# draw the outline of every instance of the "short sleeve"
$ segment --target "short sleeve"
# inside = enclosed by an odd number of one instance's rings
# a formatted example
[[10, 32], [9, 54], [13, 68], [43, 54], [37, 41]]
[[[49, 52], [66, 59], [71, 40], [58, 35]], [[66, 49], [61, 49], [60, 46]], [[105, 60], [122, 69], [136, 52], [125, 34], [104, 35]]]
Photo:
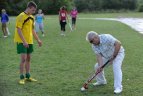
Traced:
[[92, 48], [95, 54], [100, 54], [99, 50], [92, 44]]
[[18, 28], [22, 28], [24, 21], [23, 15], [21, 15], [17, 17], [17, 21], [16, 26]]
[[106, 40], [105, 39], [106, 43], [107, 43], [111, 45], [112, 47], [114, 45], [117, 39], [112, 36], [113, 35], [108, 34]]

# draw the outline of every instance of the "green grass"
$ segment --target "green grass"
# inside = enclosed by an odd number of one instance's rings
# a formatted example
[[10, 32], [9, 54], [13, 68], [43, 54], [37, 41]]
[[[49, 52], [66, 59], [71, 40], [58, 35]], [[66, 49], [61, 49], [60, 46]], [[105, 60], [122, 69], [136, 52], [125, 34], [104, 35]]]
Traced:
[[118, 12], [120, 13], [103, 13], [89, 14], [80, 14], [79, 17], [89, 17], [94, 18], [92, 17], [96, 18], [94, 17], [99, 18], [113, 18], [126, 17], [131, 17], [142, 18], [143, 17], [143, 13], [141, 12], [126, 12], [122, 13]]
[[[141, 12], [126, 12], [122, 13], [121, 12], [117, 13], [80, 13], [78, 16], [78, 18], [115, 18], [126, 17], [133, 18], [131, 17], [138, 18], [143, 18], [143, 13]], [[48, 18], [58, 18], [57, 15], [48, 15]]]
[[[80, 20], [82, 19], [77, 20], [77, 30], [73, 32], [69, 32], [69, 29], [67, 25], [67, 31], [65, 37], [60, 36], [60, 29], [57, 16], [47, 16], [47, 18], [53, 18], [51, 19], [45, 19], [44, 23], [45, 27], [46, 36], [42, 37], [40, 31], [38, 34], [43, 42], [43, 47], [39, 48], [35, 40], [34, 47], [34, 51], [32, 55], [31, 68], [31, 73], [32, 77], [38, 79], [38, 82], [27, 82], [24, 86], [18, 84], [19, 76], [19, 66], [20, 58], [18, 54], [16, 54], [16, 46], [13, 42], [13, 38], [15, 23], [15, 17], [10, 17], [11, 21], [9, 27], [10, 31], [12, 35], [8, 38], [5, 39], [1, 37], [0, 39], [0, 92], [1, 96], [114, 96], [113, 91], [113, 77], [112, 66], [105, 68], [105, 73], [108, 83], [106, 86], [96, 87], [89, 86], [90, 88], [86, 94], [80, 92], [80, 88], [90, 74], [92, 73], [94, 64], [96, 63], [95, 55], [92, 50], [90, 44], [85, 40], [85, 36], [88, 31], [93, 30], [101, 34], [103, 33], [107, 33], [111, 34], [120, 40], [126, 51], [126, 55], [123, 64], [122, 68], [123, 72], [123, 88], [122, 96], [142, 96], [143, 92], [142, 91], [143, 86], [142, 82], [143, 78], [143, 72], [142, 67], [143, 61], [142, 56], [143, 58], [143, 39], [142, 35], [133, 30], [126, 25], [119, 22], [114, 21], [84, 20]], [[80, 14], [79, 17], [88, 17], [92, 18], [97, 17], [115, 17], [119, 15], [114, 13], [112, 14]], [[141, 17], [141, 13], [134, 13], [129, 15], [124, 13], [123, 12], [124, 16], [133, 17]], [[132, 15], [132, 14], [136, 14], [136, 16]], [[0, 33], [1, 36], [3, 35]]]

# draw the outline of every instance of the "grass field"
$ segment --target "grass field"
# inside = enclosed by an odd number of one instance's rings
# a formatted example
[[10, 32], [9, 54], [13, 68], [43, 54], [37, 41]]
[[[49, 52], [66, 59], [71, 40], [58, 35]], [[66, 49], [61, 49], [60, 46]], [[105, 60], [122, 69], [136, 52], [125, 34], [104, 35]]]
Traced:
[[[126, 25], [119, 22], [113, 21], [86, 20], [80, 19], [77, 20], [77, 29], [73, 32], [69, 32], [69, 28], [67, 25], [67, 31], [65, 37], [60, 36], [60, 27], [58, 21], [58, 16], [54, 15], [55, 16], [47, 16], [44, 22], [46, 35], [44, 38], [39, 31], [38, 35], [43, 42], [43, 45], [40, 49], [35, 41], [34, 46], [34, 53], [32, 54], [31, 69], [31, 75], [39, 81], [37, 82], [28, 82], [24, 85], [18, 85], [19, 75], [19, 65], [20, 59], [18, 54], [16, 54], [16, 46], [13, 42], [13, 38], [15, 23], [15, 17], [10, 18], [11, 21], [9, 27], [11, 34], [11, 36], [7, 38], [2, 38], [2, 31], [0, 34], [0, 96], [115, 96], [113, 93], [113, 77], [112, 66], [108, 66], [105, 70], [106, 80], [107, 78], [108, 84], [105, 86], [98, 87], [88, 86], [91, 88], [85, 93], [81, 93], [80, 89], [85, 81], [88, 77], [93, 71], [93, 67], [96, 62], [95, 55], [92, 50], [90, 44], [85, 40], [85, 36], [88, 31], [93, 30], [100, 34], [107, 33], [111, 34], [120, 40], [126, 51], [126, 55], [123, 64], [122, 68], [123, 72], [123, 92], [118, 96], [142, 96], [143, 92], [142, 90], [143, 86], [142, 82], [143, 78], [143, 72], [142, 68], [143, 61], [142, 56], [143, 58], [143, 36]], [[121, 13], [114, 13], [112, 14], [80, 14], [79, 17], [87, 17], [91, 18], [100, 17], [116, 17], [121, 16]], [[125, 17], [139, 17], [143, 16], [143, 13], [123, 13], [122, 16]]]

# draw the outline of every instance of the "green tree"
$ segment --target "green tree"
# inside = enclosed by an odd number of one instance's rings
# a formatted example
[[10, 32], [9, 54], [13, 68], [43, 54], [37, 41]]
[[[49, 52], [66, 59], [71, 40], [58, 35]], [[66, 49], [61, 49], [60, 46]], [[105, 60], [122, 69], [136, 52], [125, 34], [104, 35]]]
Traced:
[[[44, 14], [58, 14], [59, 8], [62, 6], [66, 6], [68, 10], [71, 9], [72, 5], [74, 5], [73, 2], [73, 0], [33, 0], [37, 5], [38, 6], [38, 10], [39, 8], [43, 10]], [[21, 12], [24, 11], [27, 5], [27, 2], [30, 1], [32, 0], [30, 0], [1, 0], [0, 2], [0, 6], [1, 10], [3, 8], [5, 8], [10, 15], [17, 15]]]
[[82, 12], [82, 11], [86, 10], [91, 11], [93, 11], [100, 10], [98, 11], [103, 10], [107, 10], [111, 9], [118, 10], [122, 9], [129, 10], [133, 10], [137, 8], [137, 0], [74, 0], [75, 5], [77, 6], [78, 10]]
[[[69, 10], [74, 6], [76, 6], [79, 12], [87, 11], [91, 12], [89, 11], [93, 11], [110, 10], [119, 10], [123, 9], [128, 10], [133, 10], [138, 9], [136, 8], [142, 9], [143, 4], [143, 0], [32, 0], [35, 1], [38, 6], [38, 10], [39, 8], [43, 10], [44, 14], [58, 14], [59, 8], [62, 6], [66, 6], [67, 8], [67, 10]], [[30, 0], [0, 0], [0, 9], [5, 8], [7, 10], [8, 14], [13, 15], [17, 15], [21, 12], [25, 10], [28, 1], [32, 1]]]
[[143, 12], [143, 0], [138, 0], [138, 10], [139, 12]]

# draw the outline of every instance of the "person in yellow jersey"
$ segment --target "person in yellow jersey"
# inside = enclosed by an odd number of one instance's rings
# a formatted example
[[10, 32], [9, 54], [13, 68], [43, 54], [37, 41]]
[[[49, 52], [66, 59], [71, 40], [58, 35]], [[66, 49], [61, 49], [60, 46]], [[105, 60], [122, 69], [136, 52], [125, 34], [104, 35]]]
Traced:
[[33, 51], [33, 35], [34, 37], [37, 41], [40, 47], [41, 45], [42, 47], [42, 42], [39, 38], [34, 30], [34, 17], [31, 15], [34, 14], [37, 8], [37, 6], [34, 1], [29, 1], [27, 5], [27, 6], [26, 10], [18, 15], [16, 19], [16, 26], [15, 31], [14, 42], [18, 43], [17, 44], [17, 53], [20, 54], [21, 61], [20, 62], [20, 77], [19, 84], [25, 84], [25, 81], [37, 81], [36, 79], [32, 78], [31, 79], [30, 72], [30, 68], [31, 54]]

